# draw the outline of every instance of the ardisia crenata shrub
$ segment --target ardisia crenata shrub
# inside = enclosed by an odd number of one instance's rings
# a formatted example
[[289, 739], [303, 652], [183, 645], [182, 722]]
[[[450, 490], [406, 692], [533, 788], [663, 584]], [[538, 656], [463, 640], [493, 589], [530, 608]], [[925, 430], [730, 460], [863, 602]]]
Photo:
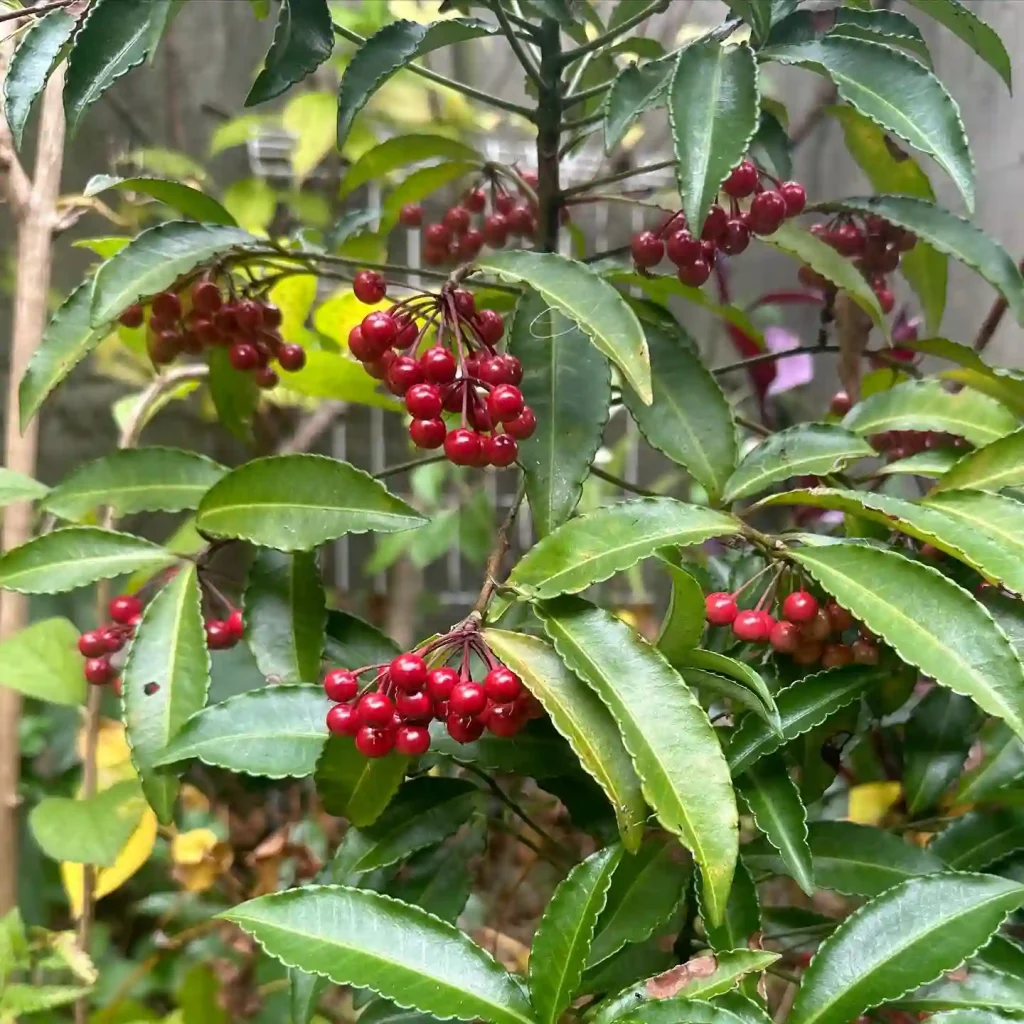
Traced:
[[[73, 675], [86, 695], [86, 784], [55, 835], [49, 796], [32, 812], [34, 838], [53, 857], [86, 861], [73, 911], [88, 922], [105, 858], [77, 827], [123, 841], [121, 805], [95, 779], [99, 703], [115, 690], [132, 763], [124, 801], [144, 801], [171, 838], [193, 818], [182, 784], [255, 775], [268, 805], [283, 786], [336, 839], [316, 862], [268, 876], [227, 875], [201, 934], [277, 971], [295, 1024], [317, 1017], [382, 1022], [830, 1024], [858, 1021], [998, 1024], [1024, 1015], [1024, 603], [1024, 374], [986, 363], [983, 351], [1003, 314], [1024, 325], [1024, 282], [1011, 256], [964, 216], [941, 207], [912, 150], [953, 181], [966, 215], [976, 203], [974, 164], [956, 104], [934, 71], [918, 22], [933, 17], [1010, 85], [1009, 57], [997, 34], [960, 0], [803, 5], [799, 0], [729, 0], [726, 20], [669, 51], [655, 40], [671, 0], [443, 0], [432, 23], [386, 20], [366, 37], [328, 0], [279, 0], [277, 32], [248, 104], [281, 96], [328, 60], [340, 63], [338, 147], [396, 72], [459, 91], [537, 136], [529, 168], [485, 160], [471, 144], [437, 133], [385, 139], [346, 166], [343, 194], [375, 181], [385, 198], [369, 240], [382, 249], [390, 230], [418, 230], [423, 267], [388, 266], [309, 232], [250, 234], [215, 197], [180, 182], [141, 176], [118, 184], [182, 214], [113, 247], [56, 312], [21, 381], [19, 420], [26, 427], [51, 393], [113, 331], [153, 369], [124, 418], [121, 446], [51, 488], [0, 470], [0, 496], [39, 503], [38, 536], [0, 557], [0, 588], [44, 596], [98, 585], [96, 624], [79, 631]], [[429, 517], [389, 487], [411, 469], [436, 463], [472, 493], [491, 474], [517, 495], [479, 573], [479, 598], [448, 628], [400, 648], [371, 625], [329, 605], [317, 552], [347, 534], [417, 534]], [[169, 402], [198, 389], [238, 438], [283, 394], [371, 403], [408, 423], [408, 460], [370, 473], [337, 459], [293, 450], [223, 466], [196, 452], [140, 444], [144, 427]], [[158, 42], [155, 1], [97, 0], [33, 16], [9, 67], [7, 117], [20, 120], [66, 41], [68, 124]], [[767, 95], [768, 75], [781, 64], [835, 84], [832, 117], [876, 192], [858, 196], [810, 195], [793, 175], [786, 109]], [[553, 892], [519, 944], [466, 909], [471, 892], [495, 883], [508, 902], [523, 878], [491, 879], [483, 850], [509, 836], [553, 876]], [[526, 76], [529, 107], [451, 81], [418, 61], [436, 49], [473, 40], [508, 47]], [[815, 419], [781, 428], [767, 387], [789, 358], [838, 353], [838, 379]], [[671, 470], [651, 491], [609, 474], [597, 456], [611, 415], [634, 420], [644, 441]], [[975, 341], [940, 337], [951, 257], [990, 283], [997, 303]], [[727, 295], [728, 265], [767, 247], [792, 258], [792, 289], [743, 309]], [[74, 646], [63, 619], [44, 620], [0, 648], [4, 682], [36, 695], [35, 658]], [[669, 596], [660, 630], [605, 605], [603, 583], [644, 563]], [[573, 215], [583, 203], [638, 202], [646, 224], [594, 253]], [[793, 348], [768, 347], [757, 312], [765, 304], [816, 310], [815, 338]], [[248, 647], [261, 675], [231, 698], [210, 702], [211, 650]], [[640, 117], [668, 120], [671, 159], [637, 167], [622, 147]], [[161, 542], [118, 529], [119, 518], [156, 511], [187, 514], [186, 529]], [[570, 186], [563, 162], [588, 140], [602, 142], [612, 169]], [[728, 334], [694, 343], [676, 316], [689, 303], [725, 323]], [[278, 304], [296, 282], [343, 287], [314, 312]], [[629, 179], [673, 167], [677, 194], [633, 190]], [[511, 560], [512, 525], [528, 506], [535, 541]], [[619, 500], [578, 508], [594, 477], [626, 493]], [[429, 224], [423, 200], [449, 186], [459, 198]], [[248, 567], [245, 582], [217, 583], [222, 557]], [[71, 998], [111, 998], [100, 974]]]

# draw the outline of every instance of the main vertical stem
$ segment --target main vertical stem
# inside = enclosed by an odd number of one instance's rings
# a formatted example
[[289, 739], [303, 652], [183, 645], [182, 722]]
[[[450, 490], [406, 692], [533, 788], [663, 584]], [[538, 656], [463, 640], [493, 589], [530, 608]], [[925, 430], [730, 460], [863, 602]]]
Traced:
[[540, 28], [540, 41], [541, 55], [540, 68], [542, 83], [539, 93], [537, 120], [538, 203], [538, 247], [544, 251], [556, 251], [558, 240], [561, 196], [559, 155], [563, 106], [562, 99], [561, 50], [560, 29], [558, 23], [551, 19], [543, 19]]

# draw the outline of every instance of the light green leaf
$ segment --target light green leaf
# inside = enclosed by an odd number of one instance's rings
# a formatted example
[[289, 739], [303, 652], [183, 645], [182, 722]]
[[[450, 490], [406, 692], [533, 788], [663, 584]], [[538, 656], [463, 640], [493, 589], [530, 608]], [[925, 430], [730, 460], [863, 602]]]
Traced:
[[555, 728], [567, 741], [579, 759], [581, 767], [595, 780], [607, 796], [615, 813], [623, 844], [627, 851], [636, 851], [640, 846], [647, 810], [638, 778], [613, 720], [597, 695], [565, 667], [549, 644], [538, 638], [496, 629], [486, 629], [483, 638], [498, 658], [520, 676], [528, 690], [540, 701]]
[[73, 1003], [84, 997], [88, 997], [93, 990], [89, 987], [79, 987], [60, 985], [44, 985], [11, 983], [0, 994], [0, 1012], [5, 1018], [9, 1014], [14, 1016], [6, 1018], [16, 1020], [22, 1015], [36, 1013]]
[[399, 401], [381, 389], [378, 382], [367, 373], [363, 367], [347, 354], [316, 349], [307, 350], [305, 366], [299, 371], [287, 374], [283, 379], [282, 387], [308, 397], [323, 398], [385, 409], [394, 412], [404, 409]]
[[229, 350], [225, 347], [219, 346], [208, 350], [208, 358], [210, 370], [207, 382], [211, 399], [220, 424], [233, 435], [245, 444], [251, 444], [251, 425], [259, 400], [259, 390], [250, 374], [238, 373], [230, 363]]
[[306, 77], [331, 56], [334, 41], [332, 19], [327, 0], [282, 0], [273, 42], [262, 69], [245, 100], [245, 106], [253, 106], [278, 96]]
[[524, 372], [520, 387], [526, 401], [537, 417], [537, 429], [531, 437], [519, 443], [519, 461], [523, 467], [532, 518], [539, 537], [545, 536], [568, 519], [580, 498], [583, 482], [601, 442], [611, 403], [611, 376], [609, 363], [575, 324], [549, 305], [537, 292], [530, 290], [519, 300], [509, 333], [508, 350], [522, 361]]
[[[715, 733], [699, 703], [661, 654], [618, 618], [577, 597], [565, 596], [537, 607], [546, 629], [562, 659], [596, 691], [614, 716], [639, 775], [646, 798], [664, 827], [679, 837], [693, 853], [704, 877], [709, 915], [713, 922], [722, 919], [738, 848], [735, 800], [727, 766]], [[639, 691], [633, 681], [643, 678], [645, 686]]]
[[[700, 884], [694, 887], [704, 931], [713, 951], [726, 952], [735, 949], [751, 948], [757, 941], [762, 932], [761, 916], [757, 890], [747, 867], [740, 861], [737, 866], [725, 916], [721, 924], [715, 925], [705, 918]], [[743, 990], [756, 998], [757, 975], [748, 975], [741, 983]]]
[[46, 496], [49, 490], [46, 486], [28, 476], [0, 466], [0, 507], [17, 502], [26, 501], [35, 501]]
[[403, 1006], [442, 1016], [468, 1020], [483, 1019], [496, 1024], [532, 1024], [533, 1015], [520, 983], [458, 929], [418, 908], [377, 893], [340, 886], [310, 886], [249, 900], [222, 915], [255, 938], [267, 953], [289, 966], [328, 977], [334, 983], [369, 988]]
[[[945, 1010], [972, 1009], [987, 1011], [1001, 1011], [1009, 1016], [1000, 1019], [994, 1012], [980, 1015], [1005, 1022], [1012, 1017], [1018, 1017], [1024, 1010], [1024, 979], [1021, 975], [995, 970], [969, 961], [960, 971], [922, 987], [889, 1004], [897, 1008], [918, 1013], [932, 1013]], [[942, 1014], [940, 1021], [952, 1015]], [[967, 976], [960, 978], [961, 972]]]
[[490, 253], [475, 263], [480, 270], [529, 285], [552, 307], [578, 325], [600, 351], [619, 367], [625, 378], [645, 403], [653, 400], [649, 354], [642, 327], [634, 312], [614, 288], [584, 265], [555, 254], [516, 250]]
[[808, 423], [793, 426], [773, 434], [761, 442], [746, 455], [728, 481], [724, 497], [727, 502], [759, 493], [774, 484], [798, 475], [825, 475], [842, 469], [856, 459], [874, 456], [875, 452], [862, 438], [834, 424]]
[[[967, 535], [969, 531], [996, 544], [1004, 560], [1009, 556], [1024, 557], [1024, 546], [1021, 542], [1020, 532], [1024, 525], [1024, 503], [1003, 495], [970, 490], [958, 491], [949, 490], [925, 499], [922, 505], [936, 510], [955, 522]], [[1008, 588], [1018, 593], [1024, 592], [1024, 574], [1010, 572], [1008, 563], [999, 571], [986, 560], [982, 572], [1004, 582]], [[983, 545], [978, 543], [979, 552]]]
[[913, 475], [925, 477], [940, 477], [950, 470], [962, 455], [959, 450], [952, 448], [921, 451], [902, 459], [895, 460], [877, 468], [877, 472], [882, 475]]
[[174, 556], [161, 547], [128, 534], [92, 527], [70, 527], [42, 535], [0, 557], [0, 588], [26, 593], [59, 593], [142, 569], [160, 569], [175, 561]]
[[122, 178], [105, 174], [92, 176], [82, 193], [89, 198], [111, 188], [150, 196], [160, 202], [197, 221], [228, 226], [238, 226], [236, 220], [217, 200], [197, 189], [174, 180], [151, 177]]
[[69, 620], [61, 618], [49, 618], [34, 623], [16, 632], [0, 643], [0, 685], [17, 691], [28, 697], [56, 704], [76, 706], [85, 702], [86, 685], [82, 672], [83, 663], [77, 648], [79, 631]]
[[671, 577], [672, 586], [668, 609], [662, 622], [656, 646], [670, 662], [676, 661], [687, 652], [697, 647], [703, 633], [705, 621], [705, 605], [703, 591], [699, 582], [688, 570], [664, 558], [664, 567]]
[[381, 181], [391, 172], [398, 168], [432, 159], [441, 158], [468, 162], [475, 161], [483, 162], [483, 158], [474, 148], [459, 140], [440, 135], [422, 134], [408, 134], [386, 140], [360, 156], [348, 169], [340, 187], [340, 196], [344, 197], [369, 181]]
[[660, 58], [642, 65], [628, 64], [618, 74], [608, 92], [603, 107], [604, 147], [606, 153], [610, 153], [618, 147], [631, 127], [643, 113], [657, 105], [664, 97], [675, 66], [675, 59]]
[[758, 68], [754, 53], [747, 45], [728, 46], [714, 39], [686, 46], [678, 55], [668, 91], [668, 110], [676, 163], [677, 182], [687, 220], [694, 234], [699, 235], [708, 211], [715, 200], [722, 182], [745, 155], [759, 124]]
[[155, 763], [160, 766], [171, 766], [195, 758], [207, 764], [250, 775], [272, 778], [300, 778], [313, 774], [320, 753], [328, 734], [325, 721], [330, 704], [320, 686], [279, 685], [247, 691], [220, 703], [209, 706], [193, 716], [162, 752]]
[[204, 493], [227, 472], [225, 468], [197, 453], [173, 448], [147, 447], [114, 451], [76, 469], [49, 493], [40, 507], [64, 519], [81, 521], [101, 506], [110, 506], [119, 517], [144, 511], [177, 511], [196, 508]]
[[535, 545], [516, 565], [509, 577], [508, 585], [520, 588], [532, 598], [541, 599], [581, 591], [593, 583], [602, 581], [652, 555], [661, 547], [695, 545], [711, 538], [738, 533], [741, 527], [738, 521], [724, 514], [669, 498], [632, 499], [603, 507], [569, 521]]
[[529, 964], [529, 980], [530, 998], [540, 1024], [554, 1024], [571, 1003], [579, 985], [590, 950], [596, 923], [605, 906], [612, 877], [622, 856], [622, 847], [612, 846], [598, 851], [576, 866], [555, 890], [540, 921], [533, 940]]
[[210, 658], [206, 642], [201, 605], [202, 599], [195, 565], [180, 569], [172, 580], [161, 589], [146, 607], [129, 650], [122, 675], [122, 703], [126, 735], [146, 798], [163, 824], [173, 820], [173, 809], [178, 787], [177, 777], [170, 773], [155, 771], [164, 750], [181, 732], [187, 721], [204, 707], [210, 682]]
[[755, 668], [742, 661], [713, 651], [694, 648], [684, 652], [675, 666], [686, 678], [687, 672], [693, 668], [735, 680], [754, 694], [764, 710], [765, 717], [781, 735], [781, 724], [773, 696], [768, 686]]
[[345, 534], [372, 531], [387, 533], [413, 528], [426, 522], [426, 518], [392, 494], [366, 473], [349, 464], [319, 455], [295, 454], [254, 459], [231, 472], [207, 492], [198, 509], [197, 528], [216, 536], [240, 537], [256, 544], [281, 550], [308, 550]]
[[936, 485], [935, 490], [970, 489], [986, 491], [998, 491], [1005, 487], [1024, 486], [1024, 430], [1017, 430], [962, 456], [956, 464], [943, 475]]
[[980, 871], [1024, 847], [1024, 810], [1007, 808], [971, 811], [955, 820], [939, 833], [928, 846], [928, 852], [943, 860], [950, 868], [960, 871]]
[[374, 823], [388, 805], [402, 781], [410, 759], [393, 753], [381, 759], [368, 759], [359, 753], [351, 739], [347, 737], [330, 736], [315, 763], [315, 780], [318, 797], [327, 813], [347, 818], [354, 827], [363, 828]]
[[253, 178], [245, 178], [234, 182], [225, 189], [223, 196], [223, 204], [241, 228], [253, 233], [266, 232], [274, 217], [278, 203], [278, 195], [272, 186], [263, 179]]
[[1024, 775], [1024, 743], [1004, 722], [988, 722], [981, 732], [982, 758], [980, 762], [962, 775], [956, 791], [956, 804], [978, 801]]
[[958, 0], [907, 0], [914, 6], [933, 18], [956, 35], [969, 46], [1000, 75], [1008, 89], [1012, 88], [1012, 77], [1011, 60], [998, 33], [978, 17], [974, 11]]

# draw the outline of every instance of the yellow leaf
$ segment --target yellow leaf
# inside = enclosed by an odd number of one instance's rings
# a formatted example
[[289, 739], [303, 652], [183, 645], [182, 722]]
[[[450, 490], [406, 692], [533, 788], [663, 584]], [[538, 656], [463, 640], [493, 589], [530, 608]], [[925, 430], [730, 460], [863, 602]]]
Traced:
[[315, 275], [309, 274], [301, 274], [285, 278], [270, 289], [269, 300], [280, 308], [283, 320], [278, 331], [287, 342], [300, 344], [307, 348], [314, 340], [306, 325], [310, 310], [316, 298], [317, 282]]
[[221, 874], [229, 868], [233, 860], [233, 854], [228, 844], [220, 841], [214, 832], [206, 828], [198, 828], [174, 836], [171, 843], [171, 853], [174, 877], [189, 892], [200, 892], [209, 889]]
[[278, 201], [277, 193], [265, 180], [253, 178], [236, 181], [225, 190], [222, 203], [242, 228], [252, 233], [261, 234], [266, 232], [275, 214]]
[[205, 828], [198, 828], [185, 832], [176, 834], [171, 840], [171, 859], [176, 864], [192, 865], [200, 863], [218, 842], [218, 838], [212, 830]]
[[282, 116], [283, 125], [295, 138], [296, 144], [292, 154], [292, 165], [296, 178], [301, 181], [314, 169], [335, 146], [337, 110], [337, 99], [333, 94], [325, 92], [305, 92], [298, 95], [285, 106]]
[[899, 802], [902, 793], [899, 781], [866, 783], [852, 787], [849, 794], [848, 812], [847, 817], [852, 822], [872, 826], [880, 824], [890, 810]]
[[317, 309], [313, 316], [313, 323], [316, 330], [337, 343], [343, 350], [347, 350], [349, 333], [369, 312], [388, 309], [392, 303], [389, 299], [372, 306], [367, 306], [359, 301], [350, 288], [338, 290], [328, 297]]

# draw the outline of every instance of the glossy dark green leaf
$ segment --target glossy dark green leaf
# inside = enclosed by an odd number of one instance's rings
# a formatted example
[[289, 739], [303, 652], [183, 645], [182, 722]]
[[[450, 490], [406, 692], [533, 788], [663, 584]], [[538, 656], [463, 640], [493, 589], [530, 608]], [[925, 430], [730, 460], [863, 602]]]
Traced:
[[630, 64], [620, 71], [608, 92], [604, 107], [604, 144], [606, 153], [610, 153], [618, 147], [628, 131], [641, 115], [661, 102], [665, 95], [674, 67], [674, 60], [658, 59], [642, 65]]
[[327, 614], [325, 645], [325, 656], [330, 666], [353, 669], [389, 661], [400, 652], [398, 645], [373, 625], [348, 612], [332, 609]]
[[422, 525], [427, 519], [366, 473], [347, 463], [318, 455], [293, 454], [254, 459], [231, 472], [209, 491], [200, 504], [197, 517], [198, 528], [213, 535], [242, 538], [259, 545], [282, 550], [308, 550], [349, 533], [375, 532], [390, 533]]
[[4, 83], [4, 111], [16, 148], [20, 149], [24, 130], [34, 102], [41, 93], [65, 45], [71, 37], [76, 25], [75, 18], [63, 10], [58, 9], [34, 20], [19, 41], [10, 62]]
[[180, 569], [147, 605], [130, 646], [122, 674], [122, 704], [126, 738], [131, 749], [132, 761], [140, 775], [144, 794], [163, 824], [172, 822], [178, 782], [174, 773], [157, 771], [163, 752], [181, 733], [187, 722], [205, 706], [210, 682], [210, 660], [203, 623], [202, 598], [195, 565]]
[[508, 349], [522, 361], [524, 372], [521, 387], [526, 403], [535, 411], [538, 427], [531, 437], [520, 442], [519, 460], [524, 470], [530, 510], [538, 535], [544, 537], [569, 518], [580, 498], [582, 486], [601, 442], [611, 403], [611, 376], [609, 363], [575, 324], [549, 305], [537, 292], [530, 290], [519, 300], [509, 335]]
[[1024, 847], [1024, 809], [987, 809], [972, 811], [956, 819], [934, 838], [928, 847], [928, 851], [941, 859], [953, 869], [961, 871], [979, 871]]
[[314, 682], [319, 679], [326, 621], [326, 600], [315, 553], [301, 552], [285, 554], [268, 549], [260, 549], [250, 569], [243, 602], [246, 638], [262, 675], [277, 682]]
[[935, 490], [971, 489], [986, 491], [998, 491], [1005, 487], [1016, 487], [1024, 484], [1024, 430], [1017, 430], [964, 455], [936, 483]]
[[380, 181], [396, 169], [427, 160], [441, 158], [464, 161], [483, 160], [482, 156], [473, 148], [464, 142], [443, 135], [421, 134], [405, 134], [386, 140], [364, 153], [348, 168], [340, 188], [343, 197], [370, 181]]
[[[251, 234], [235, 227], [200, 224], [183, 221], [172, 221], [144, 231], [100, 267], [94, 279], [91, 303], [91, 324], [104, 325], [115, 319], [121, 312], [141, 298], [149, 297], [173, 285], [181, 276], [216, 257], [232, 250], [249, 246], [257, 241]], [[112, 0], [105, 0], [104, 6], [109, 6]]]
[[252, 106], [274, 98], [305, 78], [331, 56], [334, 42], [332, 19], [327, 0], [282, 0], [273, 42], [264, 64], [245, 101], [245, 106]]
[[668, 90], [668, 111], [676, 162], [676, 176], [688, 223], [695, 234], [699, 234], [708, 211], [714, 202], [722, 182], [745, 155], [759, 124], [759, 96], [757, 63], [752, 50], [747, 45], [729, 46], [715, 39], [691, 44], [680, 51]]
[[92, 196], [111, 188], [149, 196], [187, 216], [199, 222], [237, 227], [237, 221], [217, 200], [198, 189], [173, 180], [155, 177], [140, 177], [122, 178], [105, 174], [92, 176], [82, 193], [86, 196]]
[[1024, 734], [1024, 668], [1006, 637], [988, 613], [975, 599], [932, 567], [912, 561], [899, 554], [853, 542], [793, 550], [792, 557], [844, 607], [896, 650], [902, 659], [954, 691], [972, 698], [982, 709], [1005, 720], [1018, 734]]
[[381, 759], [367, 759], [360, 754], [350, 738], [341, 736], [330, 736], [315, 763], [315, 780], [318, 796], [325, 810], [330, 814], [347, 818], [352, 825], [361, 828], [373, 824], [388, 805], [403, 780], [410, 759], [393, 753]]
[[996, 934], [989, 943], [980, 950], [977, 955], [967, 963], [1005, 973], [1010, 973], [1020, 977], [1024, 977], [1024, 950], [1019, 943], [1001, 934]]
[[175, 765], [194, 758], [208, 764], [245, 774], [273, 778], [301, 778], [312, 774], [328, 734], [325, 721], [330, 704], [320, 686], [280, 685], [251, 690], [206, 708], [191, 718], [160, 755], [157, 762], [161, 766]]
[[684, 568], [664, 559], [663, 566], [670, 576], [672, 583], [669, 605], [661, 625], [657, 643], [658, 648], [670, 662], [674, 662], [684, 654], [697, 647], [703, 633], [705, 621], [704, 593], [698, 580]]
[[937, 21], [956, 35], [999, 74], [1008, 88], [1012, 88], [1012, 75], [1011, 60], [999, 35], [970, 8], [959, 0], [907, 0], [911, 4]]
[[904, 772], [903, 785], [908, 811], [915, 816], [935, 805], [941, 795], [961, 773], [980, 720], [978, 709], [970, 699], [940, 687], [934, 687], [914, 709], [906, 725], [903, 755]]
[[601, 701], [580, 679], [565, 667], [550, 645], [536, 637], [487, 628], [483, 637], [494, 654], [520, 676], [528, 690], [540, 701], [555, 728], [568, 742], [579, 758], [581, 766], [598, 784], [607, 796], [615, 813], [624, 847], [632, 852], [639, 848], [646, 818], [648, 812], [639, 781], [614, 721]]
[[600, 850], [576, 866], [555, 890], [540, 921], [533, 940], [529, 964], [529, 982], [530, 998], [540, 1024], [554, 1024], [568, 1007], [576, 993], [591, 946], [596, 923], [605, 905], [613, 874], [622, 856], [622, 849], [617, 845]]
[[795, 1024], [840, 1024], [852, 1019], [868, 1008], [897, 997], [961, 963], [989, 938], [1009, 912], [1024, 902], [1024, 886], [997, 877], [946, 873], [908, 880], [872, 900], [825, 940], [804, 976], [789, 1019]]
[[[692, 851], [704, 877], [709, 916], [714, 921], [722, 919], [738, 848], [735, 800], [728, 769], [715, 732], [693, 694], [659, 652], [614, 615], [577, 597], [564, 596], [538, 607], [546, 629], [563, 661], [601, 697], [614, 717], [639, 775], [645, 796], [663, 826], [678, 837]], [[637, 678], [645, 680], [642, 690], [635, 686]]]
[[736, 434], [731, 409], [717, 381], [704, 365], [692, 341], [681, 327], [671, 333], [665, 328], [646, 320], [643, 324], [650, 354], [653, 395], [652, 404], [644, 404], [632, 390], [624, 388], [622, 398], [646, 441], [673, 461], [685, 467], [706, 490], [712, 503], [717, 502], [737, 460]]
[[806, 894], [811, 895], [815, 885], [811, 851], [808, 842], [807, 810], [781, 756], [775, 755], [761, 760], [742, 775], [737, 783], [739, 792], [753, 816], [756, 827], [780, 854], [789, 874]]
[[913, 57], [928, 68], [932, 67], [931, 56], [926, 43], [919, 29], [908, 17], [896, 11], [882, 9], [874, 10], [869, 2], [862, 11], [849, 6], [837, 10], [834, 24], [827, 34], [830, 39], [841, 38], [863, 39], [899, 49]]
[[982, 757], [979, 763], [963, 774], [956, 791], [956, 803], [962, 803], [977, 801], [991, 794], [1024, 775], [1024, 743], [1004, 722], [990, 722], [981, 730]]
[[759, 55], [763, 58], [807, 67], [832, 79], [842, 97], [861, 113], [921, 151], [933, 157], [955, 182], [969, 209], [973, 209], [975, 196], [975, 166], [957, 105], [940, 81], [921, 63], [897, 49], [880, 43], [839, 35], [785, 45], [771, 45]]
[[1018, 1017], [1024, 1010], [1024, 978], [1019, 974], [1008, 973], [969, 963], [967, 965], [939, 980], [915, 990], [889, 1005], [915, 1013], [931, 1013], [961, 1009], [976, 1009], [1001, 1012]]
[[81, 521], [102, 506], [109, 506], [119, 517], [145, 511], [177, 511], [196, 508], [204, 493], [228, 471], [224, 467], [197, 453], [174, 448], [147, 447], [114, 451], [74, 470], [48, 494], [40, 507], [64, 519]]
[[777, 707], [770, 689], [756, 669], [743, 661], [712, 651], [695, 648], [683, 653], [675, 665], [685, 678], [688, 670], [692, 668], [717, 674], [733, 680], [750, 690], [757, 698], [764, 709], [766, 718], [781, 735], [781, 724]]
[[27, 501], [35, 501], [46, 496], [49, 492], [49, 488], [30, 477], [0, 466], [0, 508], [16, 502]]
[[93, 527], [75, 526], [41, 535], [21, 546], [10, 550], [0, 558], [0, 588], [25, 593], [57, 593], [76, 589], [102, 579], [108, 579], [140, 570], [158, 570], [175, 562], [175, 556], [158, 545], [125, 533]]
[[756, 43], [761, 43], [766, 39], [772, 22], [772, 0], [725, 0], [734, 15], [744, 20], [750, 25], [752, 37]]
[[757, 161], [763, 166], [769, 166], [780, 179], [789, 180], [792, 175], [792, 144], [783, 124], [774, 113], [762, 107], [758, 130], [751, 142], [751, 151]]
[[468, 1020], [483, 1019], [496, 1024], [532, 1024], [534, 1017], [520, 983], [458, 929], [420, 909], [378, 893], [338, 886], [309, 886], [250, 900], [223, 915], [255, 938], [267, 953], [291, 967], [330, 978], [335, 983], [373, 989], [398, 1004], [441, 1016]]
[[[702, 914], [702, 923], [707, 940], [714, 952], [723, 952], [735, 949], [752, 948], [752, 943], [756, 943], [761, 932], [761, 917], [757, 890], [749, 871], [741, 860], [737, 866], [723, 921], [717, 925], [705, 920]], [[756, 977], [752, 976], [744, 980], [744, 987], [753, 990], [756, 986]], [[701, 903], [701, 888], [698, 883], [696, 892], [699, 907]]]
[[408, 903], [412, 903], [453, 924], [463, 912], [474, 884], [471, 860], [484, 852], [486, 841], [486, 818], [482, 815], [473, 814], [466, 826], [455, 838], [436, 848], [425, 849], [413, 855], [402, 867], [400, 877], [388, 885], [389, 894]]
[[243, 443], [251, 443], [252, 423], [259, 400], [260, 391], [251, 375], [238, 373], [230, 363], [229, 350], [221, 346], [208, 350], [210, 373], [207, 381], [211, 398], [220, 424]]
[[16, 691], [27, 697], [56, 704], [75, 707], [84, 703], [87, 685], [82, 674], [82, 659], [77, 647], [80, 631], [67, 619], [54, 617], [37, 621], [15, 632], [0, 643], [0, 685]]
[[697, 545], [710, 538], [737, 533], [741, 527], [738, 521], [730, 516], [699, 506], [687, 504], [670, 498], [643, 498], [608, 505], [569, 521], [542, 540], [525, 555], [514, 568], [508, 579], [509, 586], [521, 588], [525, 596], [538, 599], [582, 591], [593, 583], [602, 581], [652, 555], [661, 547]]

